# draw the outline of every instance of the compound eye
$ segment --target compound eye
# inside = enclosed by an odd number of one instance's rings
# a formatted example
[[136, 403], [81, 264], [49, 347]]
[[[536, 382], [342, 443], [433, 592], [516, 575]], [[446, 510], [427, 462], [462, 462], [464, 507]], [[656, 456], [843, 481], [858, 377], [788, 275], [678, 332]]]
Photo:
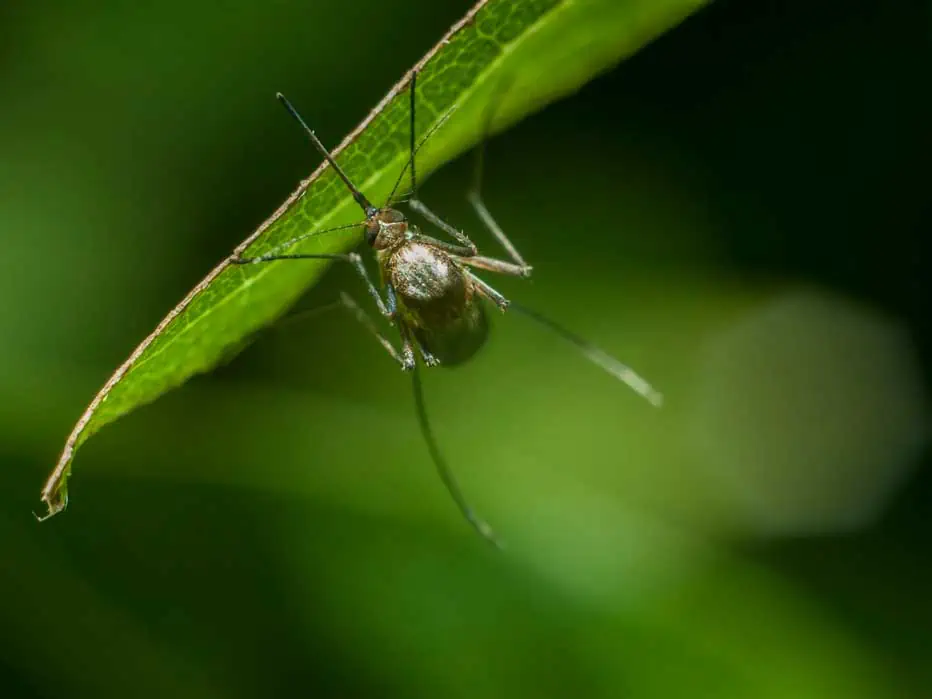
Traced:
[[370, 247], [374, 246], [380, 230], [380, 226], [378, 220], [371, 219], [365, 224], [364, 229], [365, 238], [366, 242]]
[[384, 222], [388, 224], [399, 223], [406, 221], [404, 214], [396, 209], [387, 208], [383, 210], [381, 217]]

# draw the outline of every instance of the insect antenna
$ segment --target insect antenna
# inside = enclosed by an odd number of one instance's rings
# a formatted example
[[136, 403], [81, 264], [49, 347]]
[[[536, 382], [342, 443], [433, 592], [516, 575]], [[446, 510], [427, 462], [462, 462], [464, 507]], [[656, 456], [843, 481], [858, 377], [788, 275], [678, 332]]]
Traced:
[[434, 436], [427, 414], [419, 371], [416, 365], [412, 372], [412, 383], [418, 420], [421, 431], [441, 479], [464, 516], [479, 534], [498, 548], [504, 548], [502, 544], [495, 534], [490, 525], [476, 515], [465, 499], [456, 479], [440, 451]]
[[584, 357], [624, 383], [655, 406], [660, 407], [663, 402], [663, 395], [657, 391], [643, 378], [633, 370], [591, 343], [561, 326], [554, 321], [537, 312], [512, 301], [509, 306], [509, 310], [514, 310], [547, 328], [577, 348]]
[[378, 212], [378, 208], [374, 207], [362, 193], [358, 190], [335, 160], [327, 149], [318, 138], [313, 130], [311, 130], [289, 100], [281, 93], [277, 93], [277, 97], [290, 114], [305, 130], [313, 144], [348, 187], [354, 199], [364, 211], [367, 218]]

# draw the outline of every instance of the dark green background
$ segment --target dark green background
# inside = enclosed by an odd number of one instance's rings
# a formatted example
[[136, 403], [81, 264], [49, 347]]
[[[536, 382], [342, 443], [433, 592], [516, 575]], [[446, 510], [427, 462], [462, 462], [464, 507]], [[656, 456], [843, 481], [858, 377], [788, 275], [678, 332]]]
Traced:
[[[0, 5], [0, 231], [3, 235], [0, 364], [0, 692], [5, 697], [261, 697], [275, 696], [520, 697], [932, 697], [932, 520], [927, 438], [930, 270], [920, 241], [929, 231], [929, 21], [926, 2], [718, 2], [571, 98], [527, 120], [489, 145], [487, 202], [535, 269], [534, 281], [503, 280], [502, 291], [553, 316], [638, 368], [665, 392], [669, 404], [659, 413], [519, 317], [496, 318], [492, 342], [470, 366], [424, 377], [438, 435], [470, 498], [510, 545], [504, 556], [484, 545], [461, 521], [434, 474], [414, 422], [408, 380], [347, 318], [324, 317], [271, 330], [234, 361], [101, 432], [77, 457], [69, 512], [39, 527], [29, 514], [69, 429], [95, 390], [176, 301], [279, 204], [318, 160], [272, 96], [284, 90], [328, 143], [336, 143], [468, 6], [468, 2], [229, 2], [216, 3], [38, 2]], [[425, 198], [492, 252], [463, 199], [471, 162], [448, 165], [424, 187]], [[341, 287], [362, 295], [352, 274], [335, 268], [301, 305], [330, 302]]]

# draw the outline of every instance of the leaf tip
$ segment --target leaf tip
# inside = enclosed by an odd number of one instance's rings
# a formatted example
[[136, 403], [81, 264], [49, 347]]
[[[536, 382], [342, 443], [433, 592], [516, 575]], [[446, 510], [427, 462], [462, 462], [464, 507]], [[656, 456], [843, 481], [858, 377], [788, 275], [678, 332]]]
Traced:
[[70, 474], [69, 464], [66, 462], [54, 471], [42, 491], [41, 498], [48, 511], [43, 515], [33, 513], [38, 522], [42, 522], [52, 517], [66, 509], [68, 502], [67, 480]]

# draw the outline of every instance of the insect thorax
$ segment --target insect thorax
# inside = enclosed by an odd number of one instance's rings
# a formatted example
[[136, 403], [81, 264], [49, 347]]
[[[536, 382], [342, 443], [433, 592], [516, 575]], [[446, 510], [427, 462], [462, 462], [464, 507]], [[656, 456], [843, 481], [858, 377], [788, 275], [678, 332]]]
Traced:
[[368, 217], [364, 228], [366, 241], [375, 251], [391, 251], [403, 244], [407, 237], [409, 226], [406, 218], [400, 211], [390, 208], [384, 208], [376, 211]]

